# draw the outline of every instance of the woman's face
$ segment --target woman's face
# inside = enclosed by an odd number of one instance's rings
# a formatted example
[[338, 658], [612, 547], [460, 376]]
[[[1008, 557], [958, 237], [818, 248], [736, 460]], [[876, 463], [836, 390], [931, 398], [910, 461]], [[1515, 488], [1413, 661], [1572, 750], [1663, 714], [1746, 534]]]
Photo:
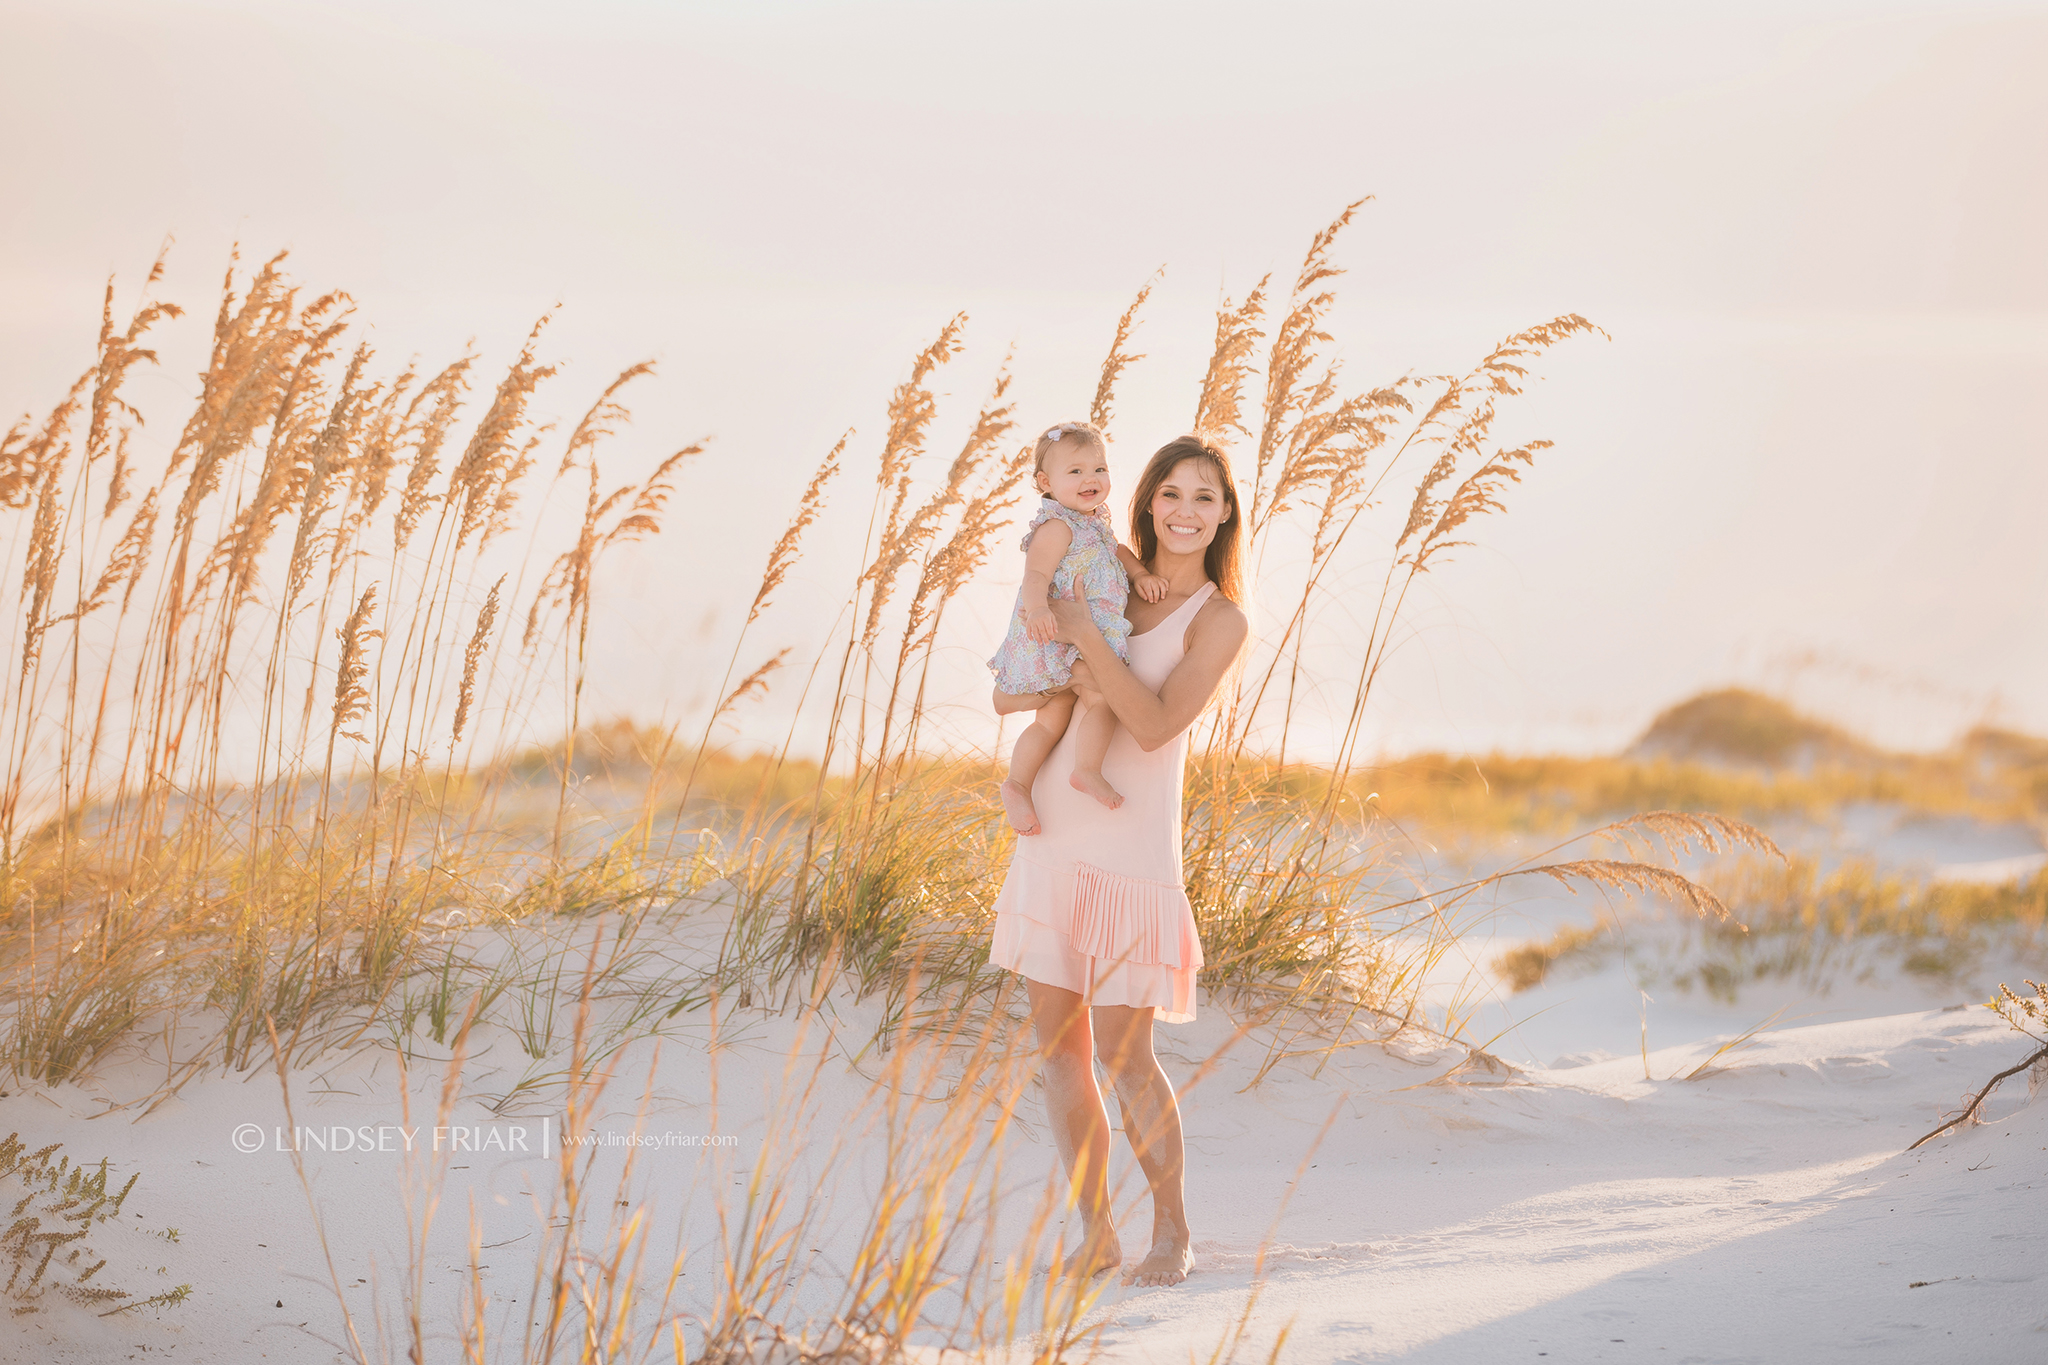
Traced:
[[1177, 554], [1199, 553], [1213, 541], [1219, 527], [1230, 518], [1227, 497], [1216, 468], [1206, 460], [1191, 457], [1178, 462], [1154, 492], [1149, 509], [1161, 548]]

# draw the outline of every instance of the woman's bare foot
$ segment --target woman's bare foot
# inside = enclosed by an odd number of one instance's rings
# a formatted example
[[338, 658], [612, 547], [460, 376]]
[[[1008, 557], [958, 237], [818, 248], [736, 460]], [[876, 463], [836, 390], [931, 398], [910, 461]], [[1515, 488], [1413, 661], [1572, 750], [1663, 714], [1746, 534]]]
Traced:
[[1062, 1275], [1085, 1280], [1122, 1267], [1122, 1256], [1120, 1242], [1113, 1226], [1105, 1221], [1101, 1226], [1088, 1233], [1080, 1250], [1063, 1265]]
[[1000, 785], [999, 793], [1009, 821], [1018, 834], [1032, 837], [1041, 831], [1029, 789], [1014, 780], [1006, 780]]
[[1109, 809], [1116, 809], [1123, 804], [1124, 799], [1099, 772], [1087, 773], [1077, 768], [1069, 777], [1070, 786], [1091, 796]]
[[1140, 1286], [1168, 1286], [1178, 1284], [1185, 1280], [1195, 1267], [1191, 1251], [1186, 1238], [1173, 1238], [1156, 1242], [1149, 1254], [1126, 1272], [1122, 1279], [1122, 1284]]

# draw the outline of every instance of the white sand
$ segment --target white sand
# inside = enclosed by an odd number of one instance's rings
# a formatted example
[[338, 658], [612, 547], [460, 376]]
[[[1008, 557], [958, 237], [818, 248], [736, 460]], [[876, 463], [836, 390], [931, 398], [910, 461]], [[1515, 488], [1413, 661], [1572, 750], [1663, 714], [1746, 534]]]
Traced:
[[[1984, 1124], [1903, 1156], [1905, 1146], [2030, 1045], [1982, 1005], [1827, 1023], [1764, 1035], [1702, 1081], [1674, 1080], [1713, 1050], [1694, 1043], [1641, 1056], [1521, 1075], [1504, 1085], [1429, 1085], [1462, 1055], [1448, 1049], [1371, 1047], [1284, 1062], [1247, 1092], [1263, 1057], [1259, 1035], [1245, 1038], [1184, 1099], [1199, 1273], [1176, 1289], [1108, 1290], [1095, 1313], [1109, 1359], [1166, 1362], [1208, 1357], [1264, 1278], [1239, 1359], [1260, 1363], [1284, 1326], [1286, 1362], [1567, 1360], [1774, 1361], [1847, 1353], [1878, 1361], [2047, 1358], [2048, 1104], [2030, 1103], [2026, 1076], [2005, 1083]], [[342, 1321], [302, 1191], [284, 1154], [234, 1150], [235, 1126], [285, 1122], [272, 1074], [204, 1078], [139, 1124], [94, 1097], [146, 1084], [140, 1071], [114, 1073], [97, 1085], [0, 1099], [0, 1126], [143, 1175], [123, 1217], [138, 1231], [94, 1238], [113, 1283], [141, 1295], [189, 1281], [195, 1294], [181, 1307], [102, 1320], [54, 1310], [15, 1321], [0, 1342], [0, 1357], [21, 1361], [347, 1359]], [[496, 1314], [522, 1313], [537, 1235], [527, 1189], [546, 1189], [548, 1163], [494, 1152], [454, 1156], [424, 1275], [436, 1358], [452, 1359], [467, 1207], [476, 1207]], [[401, 1159], [396, 1153], [311, 1154], [307, 1160], [346, 1299], [376, 1359], [375, 1314], [396, 1309], [405, 1254]], [[796, 1035], [790, 1022], [753, 1016], [721, 1058], [722, 1110], [714, 1123], [701, 1032], [664, 1043], [645, 1130], [732, 1133], [742, 1167], [759, 1153], [771, 1102], [766, 1093]], [[872, 1055], [854, 1071], [832, 1052], [810, 1150], [795, 1157], [795, 1188], [830, 1204], [790, 1272], [799, 1311], [826, 1313], [880, 1163], [878, 1144], [858, 1139], [832, 1157], [833, 1115], [867, 1090]], [[400, 1122], [396, 1068], [386, 1051], [293, 1076], [300, 1124], [370, 1126]], [[703, 1243], [719, 1165], [679, 1148], [641, 1155], [662, 1266], [693, 1184], [686, 1240]], [[1020, 1229], [1054, 1159], [1032, 1098], [1007, 1150], [1005, 1222]], [[1183, 1081], [1232, 1031], [1222, 1011], [1207, 1007], [1198, 1025], [1160, 1031], [1169, 1072]], [[474, 1096], [506, 1089], [525, 1067], [508, 1032], [488, 1030], [468, 1076]], [[599, 1128], [630, 1131], [650, 1051], [633, 1047]], [[465, 1098], [455, 1117], [466, 1125], [537, 1128], [560, 1098], [507, 1117]], [[688, 1261], [677, 1304], [697, 1302], [717, 1262], [703, 1254]], [[431, 1111], [438, 1075], [414, 1073], [415, 1125]], [[1122, 1217], [1128, 1253], [1143, 1249], [1141, 1203]], [[1117, 1175], [1127, 1207], [1136, 1200], [1136, 1177], [1120, 1152]], [[847, 1008], [844, 1037], [858, 1040], [873, 1015]], [[176, 1224], [176, 1244], [143, 1233]]]

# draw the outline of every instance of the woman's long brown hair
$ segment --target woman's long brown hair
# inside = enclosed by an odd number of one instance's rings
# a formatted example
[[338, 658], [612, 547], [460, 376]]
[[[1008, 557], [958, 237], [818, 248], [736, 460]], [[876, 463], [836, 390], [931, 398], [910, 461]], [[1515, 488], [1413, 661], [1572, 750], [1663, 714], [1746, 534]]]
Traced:
[[1242, 520], [1237, 489], [1226, 455], [1219, 447], [1196, 435], [1183, 435], [1161, 447], [1149, 460], [1132, 498], [1130, 521], [1139, 559], [1150, 566], [1157, 553], [1160, 540], [1149, 507], [1159, 487], [1182, 461], [1192, 459], [1206, 464], [1222, 486], [1228, 513], [1205, 552], [1204, 571], [1228, 600], [1242, 603], [1244, 588], [1242, 561]]

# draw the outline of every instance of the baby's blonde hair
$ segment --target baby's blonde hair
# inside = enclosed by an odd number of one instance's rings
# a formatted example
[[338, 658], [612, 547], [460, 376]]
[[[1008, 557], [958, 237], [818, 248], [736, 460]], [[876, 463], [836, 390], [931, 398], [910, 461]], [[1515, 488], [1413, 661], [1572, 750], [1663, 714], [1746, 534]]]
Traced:
[[1035, 448], [1034, 473], [1043, 472], [1044, 461], [1053, 448], [1063, 440], [1079, 439], [1085, 447], [1106, 452], [1106, 441], [1101, 431], [1086, 421], [1070, 421], [1060, 423], [1046, 429], [1037, 440]]

